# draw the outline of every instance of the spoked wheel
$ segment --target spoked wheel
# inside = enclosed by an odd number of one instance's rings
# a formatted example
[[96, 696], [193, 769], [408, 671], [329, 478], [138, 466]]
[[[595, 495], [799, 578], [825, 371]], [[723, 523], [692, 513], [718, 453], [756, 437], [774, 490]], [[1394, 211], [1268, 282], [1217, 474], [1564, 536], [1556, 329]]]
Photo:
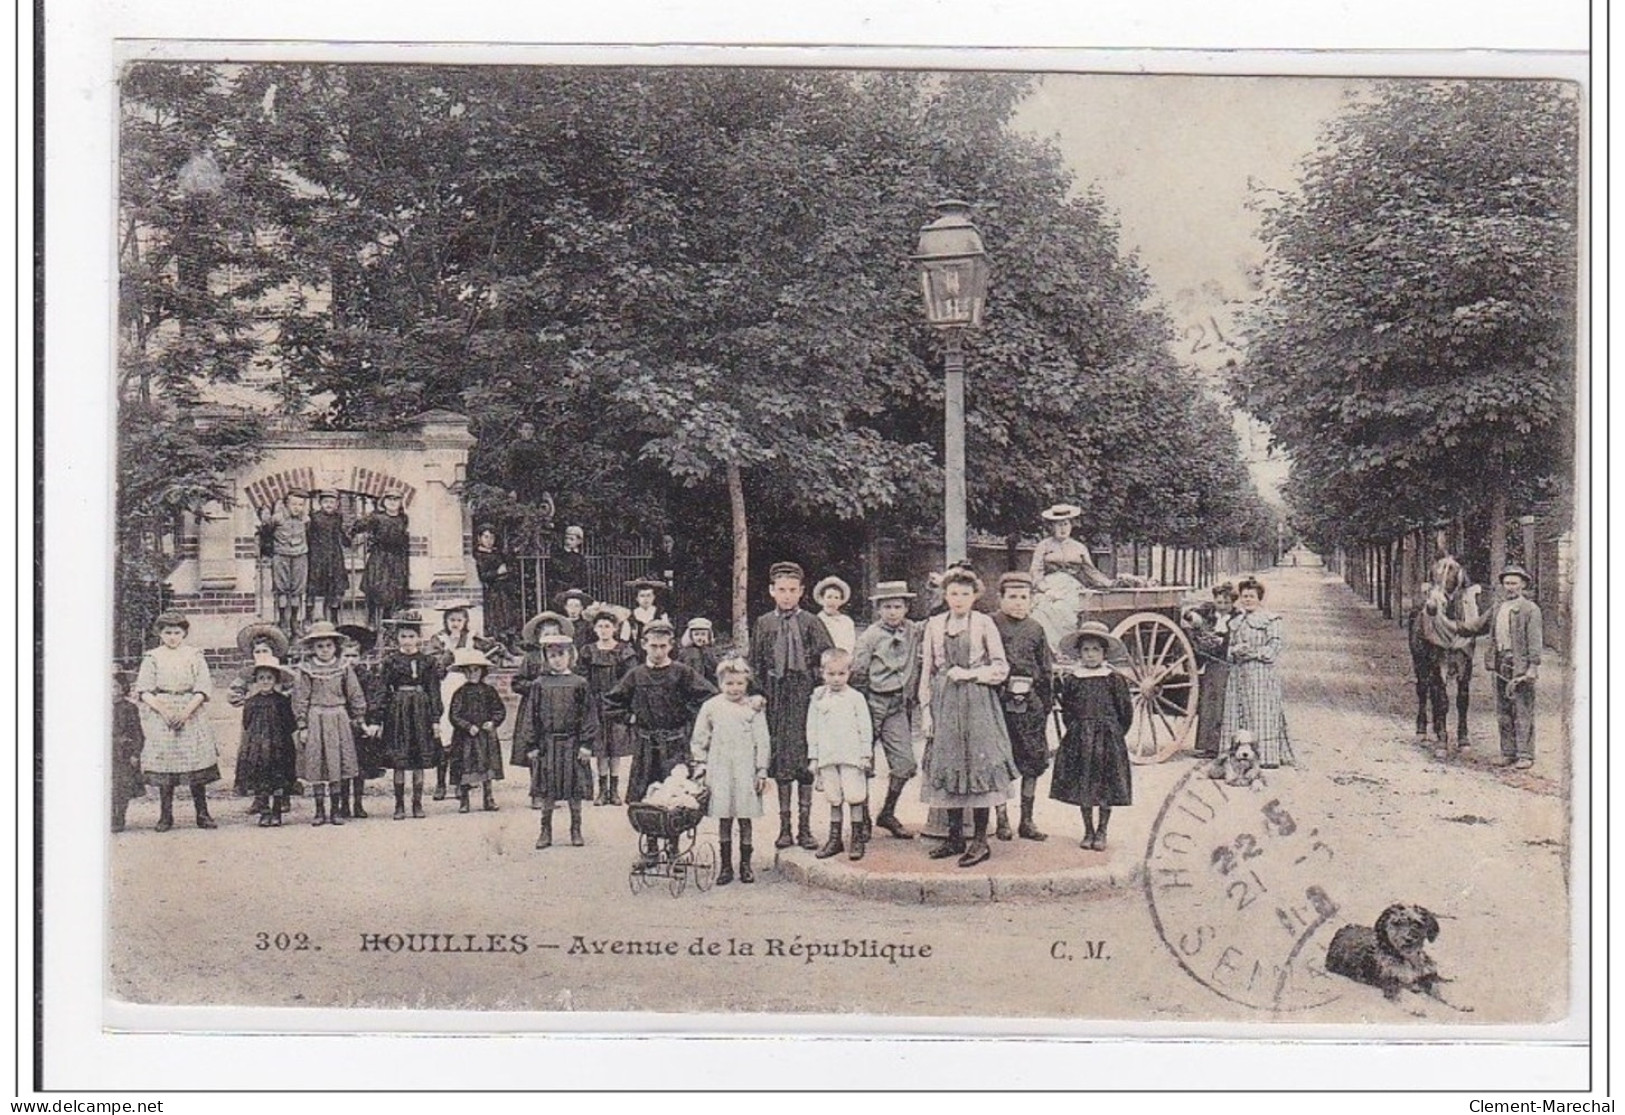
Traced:
[[1196, 654], [1179, 626], [1167, 617], [1153, 612], [1140, 612], [1122, 621], [1113, 632], [1126, 646], [1130, 660], [1125, 676], [1129, 682], [1134, 705], [1134, 722], [1126, 736], [1131, 761], [1142, 764], [1163, 762], [1183, 746], [1193, 727], [1197, 715], [1198, 680]]
[[715, 881], [718, 869], [718, 860], [714, 846], [707, 841], [699, 843], [694, 854], [694, 881], [696, 886], [702, 892], [709, 890]]
[[693, 859], [690, 853], [684, 852], [675, 857], [670, 865], [669, 889], [673, 897], [680, 896], [686, 887], [689, 873], [693, 870]]

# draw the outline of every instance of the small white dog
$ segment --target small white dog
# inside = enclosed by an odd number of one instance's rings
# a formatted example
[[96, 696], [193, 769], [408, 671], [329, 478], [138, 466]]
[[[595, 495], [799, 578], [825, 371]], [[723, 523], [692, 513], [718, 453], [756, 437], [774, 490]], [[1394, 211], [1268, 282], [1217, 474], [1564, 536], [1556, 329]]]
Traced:
[[1214, 760], [1208, 771], [1208, 778], [1218, 781], [1224, 781], [1227, 785], [1244, 787], [1265, 784], [1264, 774], [1260, 768], [1256, 747], [1256, 738], [1251, 731], [1243, 729], [1237, 731], [1234, 745], [1229, 753]]

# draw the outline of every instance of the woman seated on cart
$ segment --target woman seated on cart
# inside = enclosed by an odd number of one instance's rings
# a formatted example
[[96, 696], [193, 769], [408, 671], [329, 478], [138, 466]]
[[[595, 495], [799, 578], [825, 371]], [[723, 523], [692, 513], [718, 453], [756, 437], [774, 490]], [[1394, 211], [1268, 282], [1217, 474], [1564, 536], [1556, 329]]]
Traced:
[[1082, 507], [1063, 503], [1054, 505], [1042, 512], [1041, 517], [1049, 524], [1050, 536], [1042, 540], [1035, 549], [1032, 557], [1031, 574], [1034, 584], [1034, 603], [1031, 614], [1045, 629], [1052, 649], [1057, 648], [1062, 637], [1077, 628], [1086, 593], [1111, 587], [1112, 580], [1095, 566], [1087, 546], [1072, 537], [1075, 522], [1082, 514]]

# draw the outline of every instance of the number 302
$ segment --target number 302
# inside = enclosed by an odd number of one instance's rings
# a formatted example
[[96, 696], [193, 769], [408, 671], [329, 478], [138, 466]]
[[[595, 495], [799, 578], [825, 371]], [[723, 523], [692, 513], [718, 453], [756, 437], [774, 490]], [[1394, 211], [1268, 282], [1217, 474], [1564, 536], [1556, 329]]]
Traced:
[[255, 935], [255, 951], [266, 951], [272, 949], [279, 951], [311, 951], [315, 949], [306, 933], [302, 932], [289, 933], [283, 932], [273, 934], [258, 931]]

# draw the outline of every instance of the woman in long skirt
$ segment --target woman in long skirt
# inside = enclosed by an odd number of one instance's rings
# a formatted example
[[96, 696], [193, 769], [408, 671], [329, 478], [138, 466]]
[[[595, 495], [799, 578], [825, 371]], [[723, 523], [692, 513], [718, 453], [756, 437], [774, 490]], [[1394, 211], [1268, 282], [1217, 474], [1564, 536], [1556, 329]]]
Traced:
[[1283, 696], [1276, 665], [1283, 646], [1281, 617], [1260, 608], [1265, 594], [1264, 586], [1254, 578], [1246, 578], [1236, 585], [1241, 612], [1230, 623], [1228, 651], [1231, 668], [1226, 688], [1221, 754], [1228, 755], [1233, 748], [1237, 730], [1246, 729], [1254, 733], [1260, 767], [1271, 768], [1295, 763], [1286, 723]]
[[161, 644], [144, 654], [135, 685], [144, 739], [140, 765], [146, 783], [160, 788], [160, 818], [155, 831], [169, 831], [173, 826], [173, 800], [176, 787], [189, 787], [198, 828], [212, 829], [218, 827], [208, 811], [205, 793], [206, 784], [220, 779], [217, 744], [203, 709], [213, 690], [209, 670], [201, 650], [184, 645], [190, 622], [179, 612], [164, 612], [154, 623]]
[[[920, 691], [927, 741], [921, 764], [921, 798], [926, 804], [948, 809], [948, 840], [930, 853], [931, 859], [959, 855], [959, 867], [971, 867], [990, 858], [987, 829], [991, 809], [1008, 801], [1020, 781], [997, 692], [1009, 674], [999, 630], [990, 617], [972, 609], [984, 588], [978, 575], [960, 567], [943, 576], [942, 587], [948, 611], [928, 619], [923, 640], [924, 655]], [[975, 831], [968, 847], [963, 837], [964, 811], [972, 811]]]

